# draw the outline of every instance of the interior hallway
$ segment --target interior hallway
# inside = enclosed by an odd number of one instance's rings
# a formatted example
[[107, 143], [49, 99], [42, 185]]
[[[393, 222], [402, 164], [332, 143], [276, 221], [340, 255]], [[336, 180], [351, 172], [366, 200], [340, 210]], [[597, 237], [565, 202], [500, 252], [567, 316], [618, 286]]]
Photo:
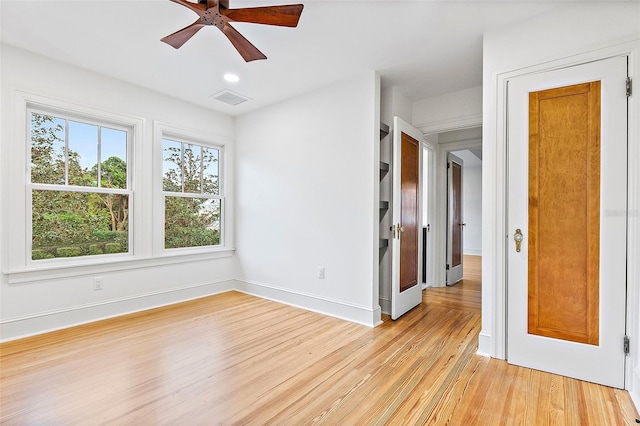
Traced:
[[262, 424], [295, 425], [314, 423], [336, 425], [407, 424], [498, 425], [516, 424], [533, 425], [632, 425], [637, 415], [627, 392], [509, 365], [501, 361], [475, 355], [480, 327], [480, 272], [478, 259], [465, 259], [467, 274], [462, 282], [452, 287], [424, 290], [423, 303], [395, 322], [390, 320], [374, 329], [236, 292], [229, 292], [194, 301], [0, 345], [0, 424], [165, 424], [202, 425]]

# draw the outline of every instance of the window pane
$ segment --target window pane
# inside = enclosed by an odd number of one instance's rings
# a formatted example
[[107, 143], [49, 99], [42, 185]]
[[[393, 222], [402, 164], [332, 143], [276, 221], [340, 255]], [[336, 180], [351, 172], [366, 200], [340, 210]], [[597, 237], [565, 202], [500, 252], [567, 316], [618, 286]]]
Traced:
[[219, 151], [216, 149], [202, 147], [203, 167], [203, 193], [210, 194], [219, 194]]
[[61, 257], [70, 257], [128, 252], [128, 208], [129, 200], [128, 195], [102, 194], [61, 191], [33, 190], [32, 195], [32, 259], [36, 260]]
[[65, 157], [64, 153], [65, 135], [65, 120], [51, 116], [35, 113], [31, 113], [31, 182], [36, 183], [65, 185]]
[[182, 143], [166, 139], [163, 139], [163, 191], [182, 192], [182, 170], [181, 166], [182, 162]]
[[184, 143], [183, 146], [183, 162], [184, 184], [184, 192], [189, 193], [201, 193], [201, 147], [197, 145], [189, 144]]
[[127, 189], [127, 135], [125, 131], [117, 130], [103, 127], [101, 130], [101, 141], [100, 148], [101, 166], [100, 187]]
[[220, 245], [220, 209], [221, 203], [219, 199], [176, 197], [165, 196], [165, 248], [175, 248], [201, 246]]
[[68, 166], [69, 174], [69, 184], [81, 186], [94, 187], [98, 186], [97, 174], [98, 150], [98, 126], [74, 121], [68, 121], [69, 141]]

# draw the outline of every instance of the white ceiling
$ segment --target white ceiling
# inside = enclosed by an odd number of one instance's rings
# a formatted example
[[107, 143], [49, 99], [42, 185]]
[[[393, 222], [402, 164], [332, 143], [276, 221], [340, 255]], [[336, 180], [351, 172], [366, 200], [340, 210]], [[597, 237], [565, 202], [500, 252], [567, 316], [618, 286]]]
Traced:
[[[238, 115], [370, 70], [377, 70], [381, 75], [383, 87], [396, 86], [413, 101], [481, 85], [482, 81], [482, 34], [487, 31], [515, 24], [566, 2], [516, 1], [338, 1], [302, 0], [305, 6], [297, 29], [249, 24], [234, 24], [236, 28], [267, 56], [267, 60], [245, 63], [223, 34], [213, 26], [204, 28], [178, 50], [160, 42], [161, 38], [195, 21], [197, 16], [185, 7], [167, 0], [83, 0], [69, 1], [47, 0], [0, 0], [2, 42], [101, 73], [232, 115]], [[253, 99], [234, 108], [209, 97], [226, 88]], [[230, 0], [230, 8], [295, 3], [300, 1], [272, 0]], [[223, 73], [237, 73], [242, 81], [233, 84], [223, 81]]]

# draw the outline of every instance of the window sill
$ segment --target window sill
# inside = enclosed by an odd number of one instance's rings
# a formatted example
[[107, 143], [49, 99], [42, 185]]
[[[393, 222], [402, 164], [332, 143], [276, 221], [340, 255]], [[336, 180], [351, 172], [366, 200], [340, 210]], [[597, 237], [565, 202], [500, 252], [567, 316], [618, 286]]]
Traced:
[[200, 253], [186, 252], [166, 252], [158, 256], [143, 258], [124, 258], [91, 261], [91, 263], [85, 263], [38, 266], [28, 268], [5, 271], [9, 284], [15, 284], [60, 279], [78, 276], [100, 274], [109, 272], [140, 269], [163, 265], [184, 263], [230, 257], [235, 253], [235, 248], [222, 248]]

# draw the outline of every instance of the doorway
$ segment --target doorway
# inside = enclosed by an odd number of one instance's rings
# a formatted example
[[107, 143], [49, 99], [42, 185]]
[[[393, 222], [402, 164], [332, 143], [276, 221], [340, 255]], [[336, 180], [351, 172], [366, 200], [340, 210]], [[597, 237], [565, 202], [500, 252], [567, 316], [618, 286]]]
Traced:
[[[427, 140], [433, 140], [436, 148], [435, 199], [431, 205], [425, 206], [431, 213], [435, 221], [429, 222], [433, 241], [433, 249], [431, 253], [434, 269], [433, 273], [434, 277], [433, 284], [429, 284], [430, 287], [443, 287], [447, 285], [447, 259], [448, 239], [448, 227], [447, 223], [448, 207], [447, 174], [447, 159], [450, 153], [466, 159], [467, 168], [463, 163], [463, 167], [469, 169], [469, 178], [465, 178], [465, 169], [462, 173], [462, 185], [463, 189], [462, 210], [467, 205], [468, 212], [463, 214], [461, 223], [467, 223], [462, 232], [462, 263], [464, 264], [464, 255], [481, 256], [481, 236], [482, 216], [481, 209], [482, 187], [482, 129], [480, 125], [476, 127], [454, 130], [427, 135]], [[464, 275], [464, 265], [461, 271], [458, 282]], [[469, 235], [466, 244], [464, 233]], [[465, 185], [470, 190], [464, 191]]]

